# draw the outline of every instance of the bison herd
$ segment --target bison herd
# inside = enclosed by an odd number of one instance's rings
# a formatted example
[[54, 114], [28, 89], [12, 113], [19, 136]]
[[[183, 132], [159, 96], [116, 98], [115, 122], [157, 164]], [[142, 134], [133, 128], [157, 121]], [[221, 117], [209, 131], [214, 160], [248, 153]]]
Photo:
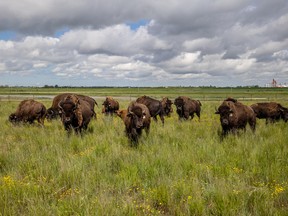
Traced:
[[[173, 102], [166, 97], [160, 101], [144, 95], [136, 100], [130, 103], [127, 109], [119, 110], [119, 102], [111, 97], [107, 97], [103, 103], [102, 113], [106, 115], [117, 115], [124, 121], [126, 135], [132, 144], [137, 144], [143, 129], [148, 136], [150, 128], [151, 118], [156, 122], [158, 115], [164, 127], [164, 116], [170, 116], [173, 111], [172, 105], [175, 105], [179, 120], [184, 120], [193, 119], [195, 113], [200, 120], [201, 107], [202, 105], [199, 100], [194, 100], [185, 96], [179, 96]], [[32, 99], [21, 101], [15, 112], [9, 116], [9, 121], [15, 124], [19, 122], [32, 123], [36, 120], [40, 125], [44, 126], [44, 119], [50, 120], [60, 118], [65, 129], [69, 134], [73, 131], [80, 133], [87, 128], [92, 118], [97, 118], [94, 108], [99, 104], [91, 97], [77, 94], [65, 93], [54, 97], [51, 107], [46, 110], [43, 104]], [[250, 127], [255, 132], [256, 124], [256, 118], [262, 119], [266, 119], [266, 124], [275, 122], [281, 119], [287, 122], [288, 118], [288, 108], [283, 107], [281, 104], [273, 102], [256, 103], [249, 106], [245, 105], [233, 98], [226, 98], [216, 110], [214, 114], [219, 114], [220, 118], [220, 122], [222, 129], [221, 140], [229, 133], [235, 134], [240, 129], [245, 130], [248, 123]]]

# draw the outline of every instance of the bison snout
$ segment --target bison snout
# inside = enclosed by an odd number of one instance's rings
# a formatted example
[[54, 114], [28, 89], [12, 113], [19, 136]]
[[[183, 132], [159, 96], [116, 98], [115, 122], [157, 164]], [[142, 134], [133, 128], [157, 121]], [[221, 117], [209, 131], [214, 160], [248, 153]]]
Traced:
[[143, 127], [143, 122], [137, 122], [136, 127], [138, 129]]
[[71, 118], [70, 117], [66, 117], [65, 116], [64, 121], [66, 124], [71, 122]]
[[222, 121], [222, 125], [228, 125], [229, 123], [228, 119], [223, 119]]

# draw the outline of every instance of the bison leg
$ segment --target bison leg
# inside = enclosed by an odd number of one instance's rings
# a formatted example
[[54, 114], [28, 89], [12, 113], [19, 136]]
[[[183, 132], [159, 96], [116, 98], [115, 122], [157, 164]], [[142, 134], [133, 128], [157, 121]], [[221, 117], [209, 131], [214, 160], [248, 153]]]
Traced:
[[82, 128], [83, 127], [77, 126], [79, 127], [75, 127], [74, 130], [76, 134], [81, 134]]
[[147, 135], [148, 137], [150, 130], [150, 126], [151, 125], [145, 127], [146, 136]]
[[275, 123], [275, 119], [270, 117], [269, 117], [267, 118], [266, 119], [266, 124], [271, 123]]
[[153, 118], [155, 122], [159, 122], [158, 121], [156, 114]]
[[[189, 112], [184, 112], [183, 118], [184, 117], [187, 121], [189, 118]], [[191, 118], [192, 119], [193, 119], [192, 115]]]
[[196, 114], [198, 117], [200, 123], [200, 112], [197, 112]]
[[136, 129], [132, 129], [131, 133], [128, 134], [128, 137], [131, 143], [131, 145], [132, 145], [134, 146], [138, 144], [138, 137], [139, 139], [138, 135], [138, 131], [137, 133]]
[[28, 118], [27, 121], [29, 124], [33, 124], [34, 120], [34, 118]]
[[142, 134], [142, 129], [140, 128], [138, 129], [136, 129], [136, 131], [138, 135], [139, 138]]
[[254, 131], [255, 133], [256, 125], [256, 119], [253, 119], [249, 121], [249, 125], [253, 133]]
[[192, 121], [194, 117], [194, 113], [190, 113], [191, 119]]
[[228, 134], [228, 130], [224, 129], [223, 128], [220, 138], [221, 142]]
[[42, 126], [44, 126], [44, 119], [45, 118], [41, 117], [37, 119], [38, 123]]
[[[235, 135], [240, 131], [236, 129], [238, 128], [232, 128], [231, 132], [234, 136]], [[243, 127], [239, 129], [244, 129], [242, 130], [246, 131], [246, 127]]]
[[163, 127], [164, 125], [164, 116], [162, 115], [160, 115], [160, 117]]

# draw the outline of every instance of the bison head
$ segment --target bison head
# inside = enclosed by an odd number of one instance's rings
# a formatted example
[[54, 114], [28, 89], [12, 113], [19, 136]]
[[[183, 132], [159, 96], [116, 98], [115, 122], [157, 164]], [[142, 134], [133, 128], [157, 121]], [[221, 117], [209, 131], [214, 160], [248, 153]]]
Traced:
[[51, 107], [52, 108], [48, 108], [46, 112], [46, 116], [47, 120], [51, 120], [57, 118], [58, 112], [59, 111], [55, 110]]
[[231, 104], [227, 103], [224, 103], [216, 110], [215, 114], [219, 114], [220, 116], [220, 121], [222, 126], [228, 126], [233, 118], [234, 118], [235, 112], [234, 114], [233, 107], [232, 108]]
[[176, 112], [177, 112], [179, 116], [183, 116], [184, 110], [184, 102], [183, 98], [179, 97], [175, 99], [174, 104], [176, 107]]
[[127, 116], [127, 117], [131, 118], [133, 125], [138, 129], [142, 128], [143, 126], [144, 121], [146, 117], [146, 114], [144, 110], [143, 111], [140, 107], [136, 107], [133, 109], [128, 111]]
[[73, 101], [68, 99], [68, 100], [61, 101], [58, 105], [60, 111], [59, 113], [61, 114], [61, 118], [64, 124], [70, 124], [76, 116], [75, 113], [79, 105], [79, 100], [76, 101], [76, 103]]
[[14, 113], [12, 113], [11, 115], [10, 113], [9, 120], [11, 123], [15, 123], [20, 120], [18, 119], [16, 114]]
[[170, 117], [172, 112], [173, 112], [172, 104], [173, 104], [171, 100], [170, 100], [166, 97], [164, 98], [163, 99], [161, 103], [164, 111], [164, 114], [169, 117]]
[[282, 107], [280, 110], [281, 114], [281, 118], [286, 122], [288, 121], [288, 108]]
[[104, 107], [104, 112], [109, 112], [111, 109], [111, 102], [110, 101], [106, 99], [103, 103], [102, 105], [104, 106], [103, 109]]

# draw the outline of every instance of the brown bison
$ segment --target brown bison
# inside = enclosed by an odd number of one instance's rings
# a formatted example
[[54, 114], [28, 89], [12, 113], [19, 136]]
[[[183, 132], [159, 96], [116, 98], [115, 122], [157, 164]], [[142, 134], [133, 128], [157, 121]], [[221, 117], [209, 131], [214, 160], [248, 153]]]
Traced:
[[256, 116], [252, 108], [248, 106], [244, 105], [236, 100], [231, 98], [227, 98], [218, 108], [215, 113], [220, 115], [220, 120], [222, 128], [222, 131], [221, 138], [225, 137], [229, 132], [235, 133], [239, 130], [237, 129], [241, 129], [245, 130], [246, 128], [247, 123], [249, 124], [253, 132], [255, 131], [256, 123]]
[[93, 117], [94, 115], [94, 111], [91, 107], [89, 103], [87, 101], [80, 98], [76, 95], [70, 94], [60, 101], [58, 105], [59, 107], [61, 118], [63, 124], [65, 129], [66, 130], [70, 133], [72, 129], [77, 133], [81, 132], [82, 130], [86, 130], [90, 121]]
[[102, 105], [103, 105], [102, 113], [105, 113], [107, 115], [113, 115], [118, 109], [119, 111], [119, 102], [115, 100], [111, 97], [106, 97], [106, 99], [103, 103]]
[[46, 112], [46, 108], [43, 104], [32, 99], [27, 99], [29, 100], [24, 100], [19, 104], [17, 109], [15, 113], [12, 113], [9, 117], [9, 121], [13, 123], [23, 122], [25, 123], [27, 122], [31, 124], [35, 121], [33, 120], [37, 120], [39, 124], [44, 125], [44, 121]]
[[173, 110], [172, 106], [173, 102], [169, 99], [166, 97], [164, 97], [161, 102], [162, 107], [164, 115], [170, 117], [172, 112], [173, 112]]
[[140, 97], [135, 101], [138, 103], [144, 104], [149, 110], [151, 116], [157, 123], [157, 116], [159, 115], [160, 118], [163, 125], [164, 125], [164, 111], [161, 102], [157, 100], [152, 98], [145, 95]]
[[194, 117], [194, 114], [195, 112], [198, 117], [200, 122], [200, 117], [201, 107], [202, 105], [200, 101], [191, 99], [189, 97], [183, 96], [179, 96], [174, 100], [174, 104], [176, 107], [176, 111], [180, 120], [184, 119], [187, 120], [189, 119], [189, 116], [191, 116], [191, 121]]
[[[60, 110], [58, 105], [60, 101], [61, 101], [66, 97], [69, 95], [71, 95], [71, 93], [63, 93], [54, 97], [52, 104], [53, 105], [49, 108], [47, 110], [46, 118], [49, 120], [55, 119], [59, 116], [61, 116], [61, 114], [59, 112]], [[94, 110], [96, 104], [98, 106], [97, 102], [92, 98], [88, 96], [75, 94], [77, 97], [87, 102], [92, 109], [93, 111], [93, 115], [96, 119], [96, 114]]]
[[149, 134], [151, 119], [150, 113], [149, 110], [146, 105], [135, 102], [131, 102], [129, 106], [128, 106], [126, 118], [125, 116], [124, 121], [126, 134], [132, 145], [133, 144], [138, 144], [138, 140], [142, 133], [143, 128], [145, 130], [147, 135]]
[[260, 119], [266, 119], [266, 124], [271, 123], [273, 123], [281, 119], [283, 119], [286, 123], [288, 120], [288, 108], [283, 107], [281, 104], [274, 102], [262, 102], [264, 103], [260, 103], [252, 104], [251, 107], [254, 111], [256, 113], [256, 117]]

